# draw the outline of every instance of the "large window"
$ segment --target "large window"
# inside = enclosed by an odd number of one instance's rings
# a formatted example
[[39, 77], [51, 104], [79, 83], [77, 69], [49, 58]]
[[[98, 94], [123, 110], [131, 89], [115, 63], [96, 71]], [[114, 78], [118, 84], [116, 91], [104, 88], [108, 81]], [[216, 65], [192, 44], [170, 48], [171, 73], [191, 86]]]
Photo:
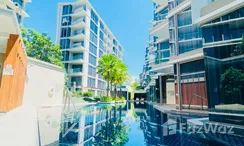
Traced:
[[97, 36], [98, 32], [98, 28], [96, 24], [92, 21], [90, 23], [90, 28]]
[[98, 17], [92, 9], [91, 11], [91, 18], [97, 25], [98, 23]]
[[104, 44], [100, 39], [99, 44], [99, 48], [103, 50], [104, 50]]
[[72, 12], [72, 5], [67, 5], [63, 6], [63, 9], [62, 14], [65, 15], [73, 13]]
[[91, 76], [96, 77], [96, 68], [91, 66], [89, 66], [88, 69], [88, 74]]
[[89, 54], [89, 63], [95, 66], [96, 66], [97, 62], [97, 58], [91, 54]]
[[193, 41], [181, 42], [179, 44], [179, 54], [182, 54], [193, 50], [198, 49], [203, 47], [202, 42], [202, 40], [197, 40], [195, 41], [191, 40]]
[[99, 57], [100, 59], [103, 55], [103, 51], [99, 50]]
[[62, 54], [62, 61], [68, 61], [69, 59], [69, 51], [63, 51]]
[[71, 29], [69, 28], [62, 28], [61, 31], [61, 37], [69, 37], [71, 34]]
[[60, 42], [60, 49], [69, 49], [70, 47], [70, 40], [68, 39], [61, 39]]
[[92, 78], [89, 77], [88, 80], [87, 86], [93, 88], [97, 87], [96, 86], [96, 79]]
[[[209, 107], [210, 111], [214, 112], [218, 112], [222, 113], [225, 112], [231, 115], [231, 113], [238, 114], [244, 114], [243, 108], [244, 106], [244, 56], [243, 58], [244, 52], [244, 48], [238, 45], [231, 45], [208, 48], [204, 48], [205, 59], [206, 77], [208, 93], [209, 103]], [[228, 122], [232, 124], [244, 125], [244, 119], [240, 117], [234, 116], [224, 116], [211, 116], [210, 119], [219, 122], [224, 122], [222, 121]]]
[[98, 80], [98, 88], [101, 89], [106, 89], [106, 83], [102, 81]]
[[97, 48], [94, 44], [90, 42], [89, 51], [95, 55], [96, 57], [97, 53]]
[[91, 30], [90, 32], [90, 39], [93, 43], [97, 45], [97, 37]]
[[71, 25], [71, 19], [72, 21], [71, 16], [63, 16], [62, 19], [61, 25], [63, 26], [67, 26]]
[[100, 31], [99, 35], [101, 40], [104, 41], [104, 35], [102, 31]]

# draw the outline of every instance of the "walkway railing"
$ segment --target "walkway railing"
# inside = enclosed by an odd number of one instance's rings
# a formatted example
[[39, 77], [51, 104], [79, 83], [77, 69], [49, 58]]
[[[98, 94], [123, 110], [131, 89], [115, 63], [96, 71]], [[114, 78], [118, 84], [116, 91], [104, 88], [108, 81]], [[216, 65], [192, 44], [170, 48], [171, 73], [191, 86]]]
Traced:
[[205, 98], [201, 96], [196, 94], [192, 94], [191, 98], [188, 109], [190, 109], [190, 108], [192, 101], [193, 97], [196, 97], [201, 99], [202, 111], [203, 109], [203, 100], [206, 100], [207, 102], [207, 98]]

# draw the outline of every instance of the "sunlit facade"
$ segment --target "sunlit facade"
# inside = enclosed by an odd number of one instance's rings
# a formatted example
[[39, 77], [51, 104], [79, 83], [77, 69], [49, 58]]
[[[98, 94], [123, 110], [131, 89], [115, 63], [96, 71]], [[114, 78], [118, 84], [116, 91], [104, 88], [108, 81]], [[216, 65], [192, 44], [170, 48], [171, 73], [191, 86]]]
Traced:
[[57, 43], [60, 44], [60, 48], [62, 49], [63, 61], [66, 70], [68, 74], [68, 87], [72, 88], [73, 87], [83, 92], [88, 91], [93, 93], [93, 95], [103, 95], [105, 91], [106, 87], [106, 82], [102, 79], [101, 75], [97, 74], [97, 70], [98, 62], [99, 58], [104, 54], [112, 53], [120, 59], [123, 60], [123, 53], [124, 49], [113, 34], [106, 25], [96, 11], [89, 2], [88, 0], [81, 0], [76, 2], [68, 3], [60, 3], [58, 7], [57, 38]]

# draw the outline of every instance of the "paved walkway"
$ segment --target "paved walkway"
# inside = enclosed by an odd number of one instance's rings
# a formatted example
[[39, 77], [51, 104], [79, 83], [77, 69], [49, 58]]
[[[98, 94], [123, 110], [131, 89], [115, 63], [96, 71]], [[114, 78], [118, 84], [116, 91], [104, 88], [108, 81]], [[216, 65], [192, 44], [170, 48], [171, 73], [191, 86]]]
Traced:
[[178, 110], [176, 107], [176, 105], [172, 105], [164, 104], [162, 105], [158, 104], [154, 104], [154, 108], [155, 108], [163, 112], [175, 112], [185, 114], [189, 113], [188, 114], [192, 113], [193, 114], [197, 114], [206, 115], [206, 116], [208, 115], [208, 111], [206, 110], [200, 110], [188, 109]]

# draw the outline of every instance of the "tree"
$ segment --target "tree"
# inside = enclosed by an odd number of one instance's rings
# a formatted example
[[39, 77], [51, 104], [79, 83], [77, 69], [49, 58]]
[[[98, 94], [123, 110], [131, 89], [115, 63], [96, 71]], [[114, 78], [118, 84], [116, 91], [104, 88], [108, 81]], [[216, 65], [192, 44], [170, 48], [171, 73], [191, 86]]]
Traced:
[[27, 55], [30, 57], [53, 64], [63, 67], [62, 58], [62, 52], [59, 47], [59, 45], [55, 45], [54, 42], [53, 44], [49, 37], [43, 35], [32, 29], [29, 29], [21, 28], [22, 36], [24, 44], [26, 47], [27, 51]]
[[100, 64], [97, 67], [99, 75], [100, 73], [101, 75], [107, 82], [107, 96], [109, 96], [109, 92], [110, 88], [109, 89], [111, 79], [112, 77], [112, 73], [114, 72], [116, 64], [118, 60], [113, 54], [108, 54], [104, 55], [100, 58], [98, 62]]
[[135, 82], [131, 84], [130, 87], [132, 88], [132, 92], [131, 97], [133, 100], [134, 96], [134, 92], [139, 85], [139, 82]]
[[114, 71], [113, 69], [112, 77], [112, 81], [114, 84], [114, 96], [117, 97], [117, 86], [119, 83], [120, 87], [121, 93], [122, 91], [121, 87], [124, 82], [129, 79], [128, 71], [128, 67], [120, 60], [119, 60], [116, 65]]
[[242, 99], [242, 98], [244, 91], [244, 73], [242, 73], [242, 70], [240, 70], [236, 69], [232, 67], [228, 69], [221, 75], [220, 82], [221, 88], [224, 94], [225, 99], [224, 103], [240, 103], [240, 101], [243, 105], [244, 101]]

